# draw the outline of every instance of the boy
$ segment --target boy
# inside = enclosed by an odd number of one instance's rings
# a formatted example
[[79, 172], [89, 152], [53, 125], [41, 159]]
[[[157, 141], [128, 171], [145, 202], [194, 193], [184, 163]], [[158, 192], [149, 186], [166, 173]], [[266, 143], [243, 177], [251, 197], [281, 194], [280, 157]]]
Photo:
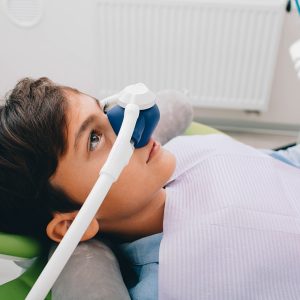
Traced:
[[[299, 170], [279, 162], [252, 148], [221, 135], [213, 135], [206, 137], [176, 138], [163, 148], [152, 139], [145, 147], [136, 150], [117, 182], [113, 185], [101, 207], [84, 235], [83, 240], [91, 239], [98, 231], [115, 235], [123, 241], [129, 241], [163, 232], [163, 236], [159, 251], [159, 297], [164, 299], [297, 299], [300, 295], [300, 260], [299, 219], [300, 175]], [[70, 88], [57, 86], [44, 77], [36, 81], [26, 79], [17, 84], [9, 97], [6, 105], [0, 109], [1, 219], [1, 230], [35, 234], [42, 238], [46, 229], [48, 237], [56, 242], [61, 240], [96, 180], [116, 137], [105, 115], [95, 99]]]

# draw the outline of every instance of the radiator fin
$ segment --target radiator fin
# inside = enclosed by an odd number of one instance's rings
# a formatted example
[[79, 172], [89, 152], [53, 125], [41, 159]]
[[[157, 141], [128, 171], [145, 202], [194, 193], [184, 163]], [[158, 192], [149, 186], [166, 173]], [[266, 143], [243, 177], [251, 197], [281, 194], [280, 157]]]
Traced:
[[201, 1], [111, 1], [98, 0], [97, 34], [98, 48], [97, 82], [101, 94], [106, 94], [117, 91], [129, 84], [137, 82], [144, 82], [152, 89], [157, 91], [162, 89], [169, 88], [187, 91], [196, 106], [238, 109], [267, 110], [270, 92], [279, 43], [284, 13], [283, 1], [259, 1], [234, 3], [233, 1], [210, 1], [209, 3]]

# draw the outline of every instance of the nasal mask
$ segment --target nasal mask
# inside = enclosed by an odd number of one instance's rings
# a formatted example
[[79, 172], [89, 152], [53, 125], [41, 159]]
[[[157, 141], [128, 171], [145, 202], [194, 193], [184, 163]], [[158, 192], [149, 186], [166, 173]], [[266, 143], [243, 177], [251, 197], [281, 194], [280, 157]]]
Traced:
[[78, 244], [82, 237], [105, 198], [111, 186], [118, 178], [122, 170], [128, 163], [135, 148], [140, 148], [146, 146], [160, 118], [159, 110], [155, 102], [157, 97], [144, 84], [140, 83], [128, 86], [119, 93], [103, 99], [100, 103], [103, 108], [114, 106], [107, 110], [107, 117], [117, 137], [106, 161], [100, 171], [99, 176], [94, 186], [71, 225], [27, 296], [25, 300], [41, 300], [45, 298]]
[[104, 107], [113, 104], [118, 104], [110, 109], [107, 113], [108, 118], [116, 134], [118, 135], [121, 128], [123, 122], [125, 109], [128, 104], [134, 104], [138, 105], [140, 112], [132, 135], [131, 140], [135, 148], [139, 148], [143, 147], [148, 143], [151, 136], [159, 120], [160, 115], [159, 110], [155, 102], [156, 98], [155, 94], [148, 89], [144, 84], [138, 83], [127, 87], [118, 94], [109, 97], [101, 101], [101, 105]]

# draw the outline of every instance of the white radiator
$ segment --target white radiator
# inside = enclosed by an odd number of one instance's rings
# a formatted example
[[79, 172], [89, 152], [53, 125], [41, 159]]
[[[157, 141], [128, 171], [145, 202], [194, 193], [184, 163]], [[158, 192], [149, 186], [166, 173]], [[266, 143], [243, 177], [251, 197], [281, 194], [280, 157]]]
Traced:
[[152, 89], [157, 91], [162, 89], [169, 88], [187, 91], [195, 106], [208, 107], [257, 110], [267, 110], [283, 21], [286, 1], [278, 0], [209, 0], [205, 1], [197, 0], [182, 1], [162, 0], [98, 0], [97, 11], [97, 84], [100, 89], [100, 94], [105, 95], [119, 90], [131, 83], [144, 82]]

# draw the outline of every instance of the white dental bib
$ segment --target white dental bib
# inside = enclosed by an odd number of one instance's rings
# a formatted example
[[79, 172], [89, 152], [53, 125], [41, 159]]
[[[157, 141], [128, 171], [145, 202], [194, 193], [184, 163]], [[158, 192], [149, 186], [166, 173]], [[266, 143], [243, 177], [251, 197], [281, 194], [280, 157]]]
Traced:
[[160, 246], [159, 267], [159, 299], [185, 300], [212, 299], [232, 300], [237, 299], [300, 299], [300, 170], [276, 160], [254, 149], [223, 135], [210, 135], [206, 136], [178, 137], [164, 147], [176, 155], [177, 163], [176, 170], [166, 188], [167, 194], [164, 218], [164, 235]]

